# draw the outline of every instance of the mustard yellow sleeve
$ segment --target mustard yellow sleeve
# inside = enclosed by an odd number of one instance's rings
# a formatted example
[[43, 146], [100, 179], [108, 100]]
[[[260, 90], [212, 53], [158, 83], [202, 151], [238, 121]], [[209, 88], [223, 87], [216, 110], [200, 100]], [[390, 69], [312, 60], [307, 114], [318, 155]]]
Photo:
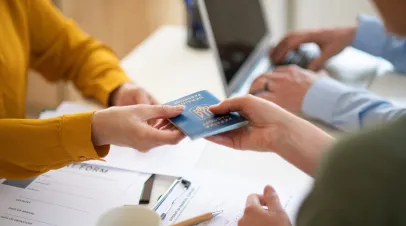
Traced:
[[66, 115], [55, 118], [43, 120], [19, 119], [0, 119], [0, 178], [19, 179], [32, 177], [41, 174], [50, 170], [63, 167], [70, 163], [88, 160], [98, 160], [106, 156], [109, 150], [109, 146], [94, 147], [91, 140], [91, 125], [93, 112], [70, 115]]
[[49, 0], [27, 0], [28, 20], [29, 26], [31, 54], [31, 67], [39, 72], [49, 81], [55, 81], [61, 79], [73, 81], [77, 88], [81, 91], [84, 96], [96, 98], [107, 107], [110, 93], [124, 83], [131, 80], [120, 67], [118, 58], [110, 49], [83, 32], [72, 20], [66, 18], [51, 4]]

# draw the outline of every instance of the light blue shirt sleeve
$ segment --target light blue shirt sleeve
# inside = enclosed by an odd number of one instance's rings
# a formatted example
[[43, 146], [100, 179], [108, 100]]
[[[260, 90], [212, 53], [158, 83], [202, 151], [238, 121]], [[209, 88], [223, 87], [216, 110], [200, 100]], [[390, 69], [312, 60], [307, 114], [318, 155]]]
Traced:
[[[325, 122], [333, 126], [342, 130], [349, 131], [357, 130], [366, 126], [383, 123], [397, 119], [406, 114], [406, 109], [392, 104], [386, 100], [368, 91], [350, 87], [338, 82], [331, 78], [326, 77], [317, 81], [309, 90], [305, 96], [302, 107], [302, 111], [307, 115]], [[353, 47], [378, 57], [381, 57], [391, 62], [397, 71], [406, 72], [406, 40], [399, 39], [386, 33], [384, 26], [377, 18], [363, 15], [359, 17], [359, 26], [353, 43]]]
[[353, 40], [352, 46], [357, 49], [361, 50], [375, 56], [384, 58], [385, 59], [392, 63], [397, 71], [405, 73], [406, 71], [406, 39], [401, 39], [393, 35], [388, 34], [385, 30], [383, 23], [377, 18], [372, 16], [363, 15], [359, 17], [359, 24], [354, 41]]
[[375, 95], [367, 90], [362, 90], [347, 86], [329, 77], [323, 77], [316, 82], [305, 95], [302, 107], [302, 111], [307, 115], [325, 122], [339, 129], [346, 131], [355, 131], [367, 126], [375, 125], [398, 119], [402, 116], [406, 116], [406, 108], [399, 107], [394, 105], [381, 97]]

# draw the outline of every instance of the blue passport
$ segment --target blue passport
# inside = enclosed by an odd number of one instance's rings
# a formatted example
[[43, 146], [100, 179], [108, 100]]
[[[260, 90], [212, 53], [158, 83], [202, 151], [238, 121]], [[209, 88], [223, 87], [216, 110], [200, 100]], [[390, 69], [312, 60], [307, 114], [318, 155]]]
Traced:
[[221, 101], [205, 89], [203, 90], [186, 96], [182, 98], [172, 101], [166, 104], [172, 106], [185, 105], [185, 110], [178, 116], [168, 120], [193, 140], [218, 134], [236, 129], [244, 126], [248, 124], [248, 121], [237, 113], [231, 113], [224, 115], [214, 115], [209, 109], [210, 106], [217, 104]]

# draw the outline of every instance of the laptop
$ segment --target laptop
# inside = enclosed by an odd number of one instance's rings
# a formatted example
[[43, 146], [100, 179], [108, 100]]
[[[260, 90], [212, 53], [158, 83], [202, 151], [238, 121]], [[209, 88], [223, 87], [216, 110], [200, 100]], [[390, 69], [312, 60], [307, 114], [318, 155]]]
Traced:
[[[223, 85], [227, 96], [237, 96], [246, 94], [255, 78], [274, 67], [268, 57], [268, 53], [271, 47], [271, 32], [267, 23], [266, 14], [261, 0], [198, 0], [199, 8], [210, 46], [213, 50], [217, 65], [222, 78]], [[326, 69], [332, 77], [351, 86], [359, 88], [366, 88], [375, 80], [378, 65], [377, 58], [368, 55], [352, 48], [347, 48], [343, 53], [338, 56], [332, 61], [326, 65]], [[309, 63], [319, 54], [318, 49], [314, 44], [307, 44], [302, 46], [298, 51], [293, 51], [288, 53], [283, 64], [295, 64], [306, 68]], [[351, 58], [355, 60], [347, 60]]]
[[260, 0], [199, 0], [199, 8], [209, 43], [214, 53], [217, 65], [220, 72], [225, 90], [227, 96], [235, 96], [247, 93], [254, 79], [272, 67], [267, 56], [269, 49], [271, 37], [264, 11]]

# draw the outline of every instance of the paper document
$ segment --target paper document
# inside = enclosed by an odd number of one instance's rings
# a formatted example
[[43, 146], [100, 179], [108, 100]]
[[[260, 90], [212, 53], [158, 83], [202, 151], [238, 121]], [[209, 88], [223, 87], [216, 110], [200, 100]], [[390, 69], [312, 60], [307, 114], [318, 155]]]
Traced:
[[186, 192], [182, 193], [184, 189], [183, 185], [178, 185], [175, 190], [171, 193], [163, 204], [156, 210], [160, 214], [166, 210], [175, 198], [182, 194], [175, 202], [164, 221], [162, 225], [165, 226], [200, 215], [204, 213], [222, 210], [225, 212], [203, 225], [214, 226], [234, 226], [238, 225], [238, 221], [243, 214], [247, 197], [252, 193], [263, 194], [264, 187], [269, 184], [274, 187], [278, 194], [284, 208], [292, 219], [296, 217], [296, 212], [304, 196], [306, 195], [311, 183], [310, 182], [302, 187], [288, 188], [276, 181], [267, 181], [238, 177], [234, 177], [229, 175], [207, 172], [198, 172], [185, 178], [191, 181], [192, 185]]
[[[106, 162], [98, 161], [91, 161], [88, 163], [93, 164], [118, 168], [148, 173], [173, 176], [180, 176], [194, 168], [200, 157], [203, 150], [208, 142], [204, 140], [191, 141], [190, 139], [186, 138], [179, 144], [174, 146], [170, 145], [160, 147], [153, 149], [147, 153], [141, 153], [134, 149], [116, 146], [112, 145], [110, 151], [109, 155], [105, 158]], [[90, 111], [93, 110], [91, 106], [69, 102], [64, 102], [58, 107], [56, 111], [48, 111], [41, 114], [41, 118], [46, 118], [55, 117], [59, 115]]]
[[20, 226], [24, 225], [41, 226], [94, 226], [101, 214], [112, 208], [124, 205], [136, 205], [138, 204], [145, 181], [149, 178], [150, 174], [146, 174], [91, 165], [80, 163], [82, 164], [72, 164], [59, 170], [51, 171], [35, 178], [24, 180], [12, 180], [0, 179], [0, 225], [9, 226]]
[[134, 149], [115, 146], [111, 146], [109, 155], [105, 157], [106, 162], [98, 161], [90, 161], [91, 164], [104, 165], [124, 169], [169, 176], [181, 176], [185, 173], [193, 169], [198, 161], [202, 152], [208, 142], [202, 139], [200, 140], [192, 141], [187, 138], [177, 145], [171, 146], [171, 145], [154, 148], [147, 153], [141, 153]]

